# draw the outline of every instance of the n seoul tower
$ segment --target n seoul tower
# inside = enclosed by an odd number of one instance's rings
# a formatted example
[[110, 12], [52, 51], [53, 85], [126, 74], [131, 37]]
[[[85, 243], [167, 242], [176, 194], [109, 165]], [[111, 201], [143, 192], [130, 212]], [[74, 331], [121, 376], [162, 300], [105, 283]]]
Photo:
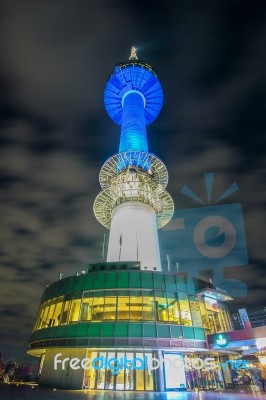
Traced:
[[146, 127], [156, 119], [161, 109], [163, 102], [163, 91], [159, 80], [153, 68], [145, 62], [138, 60], [136, 49], [132, 47], [129, 60], [117, 64], [107, 83], [104, 94], [104, 101], [106, 110], [112, 120], [121, 127], [119, 152], [108, 159], [101, 168], [99, 179], [102, 190], [97, 196], [94, 203], [94, 213], [99, 222], [110, 230], [107, 257], [107, 262], [128, 261], [140, 261], [141, 269], [157, 271], [161, 271], [161, 264], [157, 230], [167, 224], [172, 217], [174, 209], [173, 201], [170, 195], [165, 189], [168, 182], [168, 172], [163, 162], [156, 156], [148, 151], [148, 145]]

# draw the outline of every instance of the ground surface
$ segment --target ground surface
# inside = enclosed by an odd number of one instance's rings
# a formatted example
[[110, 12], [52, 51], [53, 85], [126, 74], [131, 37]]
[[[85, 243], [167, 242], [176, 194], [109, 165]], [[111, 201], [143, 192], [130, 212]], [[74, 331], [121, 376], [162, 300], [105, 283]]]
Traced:
[[95, 391], [77, 391], [55, 390], [48, 388], [41, 388], [36, 386], [34, 387], [28, 386], [0, 384], [0, 399], [3, 400], [86, 400], [84, 399], [93, 400], [103, 399], [118, 400], [143, 400], [141, 399], [155, 400], [213, 400], [217, 399], [222, 400], [237, 400], [266, 399], [266, 393], [252, 392], [241, 393], [233, 392], [207, 392], [175, 393], [171, 392], [165, 393], [155, 393], [139, 392], [135, 393], [131, 392], [115, 392], [107, 391], [103, 392]]

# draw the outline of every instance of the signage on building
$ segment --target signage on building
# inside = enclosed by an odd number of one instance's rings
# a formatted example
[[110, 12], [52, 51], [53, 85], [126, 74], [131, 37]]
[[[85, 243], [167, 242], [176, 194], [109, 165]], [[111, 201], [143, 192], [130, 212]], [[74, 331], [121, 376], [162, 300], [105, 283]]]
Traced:
[[207, 296], [204, 297], [205, 305], [207, 310], [215, 312], [219, 312], [219, 310], [217, 300]]
[[247, 312], [245, 308], [241, 308], [243, 309], [239, 309], [238, 311], [241, 323], [243, 329], [248, 329], [252, 327], [250, 322], [249, 319]]
[[221, 334], [219, 334], [216, 340], [216, 343], [218, 346], [223, 348], [227, 346], [229, 342], [228, 341], [227, 337], [225, 335]]

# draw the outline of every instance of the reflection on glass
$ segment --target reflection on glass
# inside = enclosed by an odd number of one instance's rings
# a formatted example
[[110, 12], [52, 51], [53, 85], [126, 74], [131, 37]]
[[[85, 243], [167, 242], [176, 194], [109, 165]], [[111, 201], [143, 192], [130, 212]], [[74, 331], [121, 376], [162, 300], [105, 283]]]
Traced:
[[142, 321], [142, 315], [143, 299], [140, 291], [135, 291], [132, 294], [131, 298], [130, 296], [130, 320], [135, 321]]
[[50, 305], [49, 309], [46, 319], [46, 323], [48, 327], [50, 327], [54, 326], [54, 321], [53, 317], [55, 308], [55, 305], [56, 299], [52, 299]]
[[129, 297], [119, 296], [118, 299], [117, 319], [122, 320], [129, 320]]
[[187, 326], [191, 326], [192, 324], [190, 309], [188, 299], [188, 297], [186, 293], [179, 293], [179, 301], [181, 314], [182, 324]]
[[[131, 369], [126, 369], [125, 372], [125, 390], [134, 390], [134, 372], [133, 368]], [[127, 367], [132, 367], [132, 361], [134, 357], [133, 353], [126, 353], [127, 360], [129, 361], [127, 365], [129, 366]], [[131, 359], [131, 363], [130, 361]]]
[[[136, 390], [144, 390], [144, 371], [142, 370], [137, 370], [136, 368], [135, 372], [136, 376]], [[142, 361], [144, 358], [144, 354], [142, 353], [136, 353], [136, 358], [140, 358]], [[138, 366], [142, 365], [140, 363], [136, 363], [137, 367]]]
[[63, 301], [64, 297], [62, 296], [58, 298], [56, 304], [55, 303], [54, 320], [54, 326], [56, 326], [60, 324], [61, 322], [62, 309], [63, 305]]
[[151, 370], [152, 362], [152, 354], [150, 353], [146, 353], [145, 355], [147, 359], [148, 368], [144, 370], [145, 376], [145, 390], [149, 390], [149, 391], [153, 390], [154, 385], [153, 382], [153, 371]]
[[[105, 387], [105, 376], [106, 372], [104, 368], [99, 369], [101, 370], [97, 370], [96, 375], [96, 385], [97, 389], [104, 389]], [[99, 355], [99, 357], [106, 357], [106, 352], [100, 352]], [[97, 366], [99, 366], [99, 361], [100, 363], [99, 359], [96, 363]]]
[[42, 306], [41, 304], [38, 314], [38, 315], [36, 319], [36, 323], [34, 327], [34, 330], [39, 329], [42, 327], [43, 316], [45, 307], [45, 302]]
[[190, 307], [192, 316], [193, 326], [197, 327], [201, 327], [202, 325], [201, 317], [200, 308], [197, 296], [189, 296], [190, 302]]
[[178, 304], [178, 302], [176, 298], [176, 294], [173, 292], [167, 292], [168, 302], [169, 322], [174, 322], [178, 324], [180, 324], [180, 314]]
[[116, 298], [115, 296], [111, 297], [111, 296], [109, 297], [105, 297], [104, 314], [104, 320], [115, 320], [116, 318]]
[[71, 306], [71, 308], [69, 322], [70, 323], [78, 322], [79, 318], [80, 307], [81, 303], [81, 299], [80, 298], [78, 299], [73, 299]]
[[[116, 390], [124, 390], [124, 384], [125, 372], [124, 368], [120, 368], [116, 376]], [[123, 358], [125, 353], [119, 353], [118, 351], [117, 355], [118, 361], [121, 358]]]
[[48, 313], [50, 304], [51, 302], [51, 300], [47, 302], [45, 308], [44, 307], [43, 320], [41, 322], [41, 328], [45, 328], [48, 327], [47, 318]]
[[104, 298], [102, 297], [94, 297], [93, 301], [92, 316], [92, 321], [98, 321], [98, 322], [103, 320], [104, 302]]
[[81, 322], [86, 321], [91, 321], [92, 313], [92, 306], [93, 300], [92, 293], [88, 292], [85, 292], [83, 298], [82, 304], [81, 307], [80, 320]]
[[148, 321], [154, 321], [155, 319], [155, 307], [154, 297], [152, 296], [143, 296], [143, 320]]
[[[105, 389], [114, 389], [114, 377], [113, 372], [111, 368], [109, 368], [106, 370], [105, 377]], [[107, 355], [108, 360], [115, 358], [115, 352], [108, 352]]]
[[[87, 381], [87, 385], [88, 389], [96, 389], [96, 382], [97, 384], [96, 377], [96, 371], [94, 368], [84, 369], [84, 376], [86, 377]], [[91, 352], [87, 351], [86, 358], [88, 358], [91, 360], [97, 358], [97, 352]]]
[[162, 321], [168, 322], [169, 321], [168, 308], [167, 300], [164, 296], [164, 292], [159, 291], [155, 291], [155, 300], [156, 308], [157, 320]]
[[209, 329], [209, 321], [208, 316], [203, 298], [200, 297], [199, 300], [199, 306], [201, 314], [202, 322], [202, 327], [206, 329]]
[[61, 324], [67, 324], [68, 322], [68, 316], [70, 308], [70, 304], [71, 302], [70, 300], [66, 300], [63, 307], [63, 310], [61, 318]]

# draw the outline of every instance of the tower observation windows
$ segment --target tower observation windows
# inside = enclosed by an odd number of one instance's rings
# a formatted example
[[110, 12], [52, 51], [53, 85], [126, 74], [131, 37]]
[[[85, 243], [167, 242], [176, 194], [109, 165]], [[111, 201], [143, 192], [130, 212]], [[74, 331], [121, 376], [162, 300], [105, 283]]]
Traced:
[[49, 300], [41, 304], [34, 329], [35, 330], [76, 323], [92, 322], [92, 324], [98, 322], [154, 322], [167, 323], [192, 327], [203, 328], [212, 333], [227, 330], [231, 325], [230, 317], [224, 304], [219, 304], [219, 311], [215, 313], [207, 309], [204, 300], [194, 295], [189, 295], [185, 292], [143, 289], [134, 290], [124, 289], [110, 289], [106, 290], [92, 290], [74, 294], [57, 297]]

